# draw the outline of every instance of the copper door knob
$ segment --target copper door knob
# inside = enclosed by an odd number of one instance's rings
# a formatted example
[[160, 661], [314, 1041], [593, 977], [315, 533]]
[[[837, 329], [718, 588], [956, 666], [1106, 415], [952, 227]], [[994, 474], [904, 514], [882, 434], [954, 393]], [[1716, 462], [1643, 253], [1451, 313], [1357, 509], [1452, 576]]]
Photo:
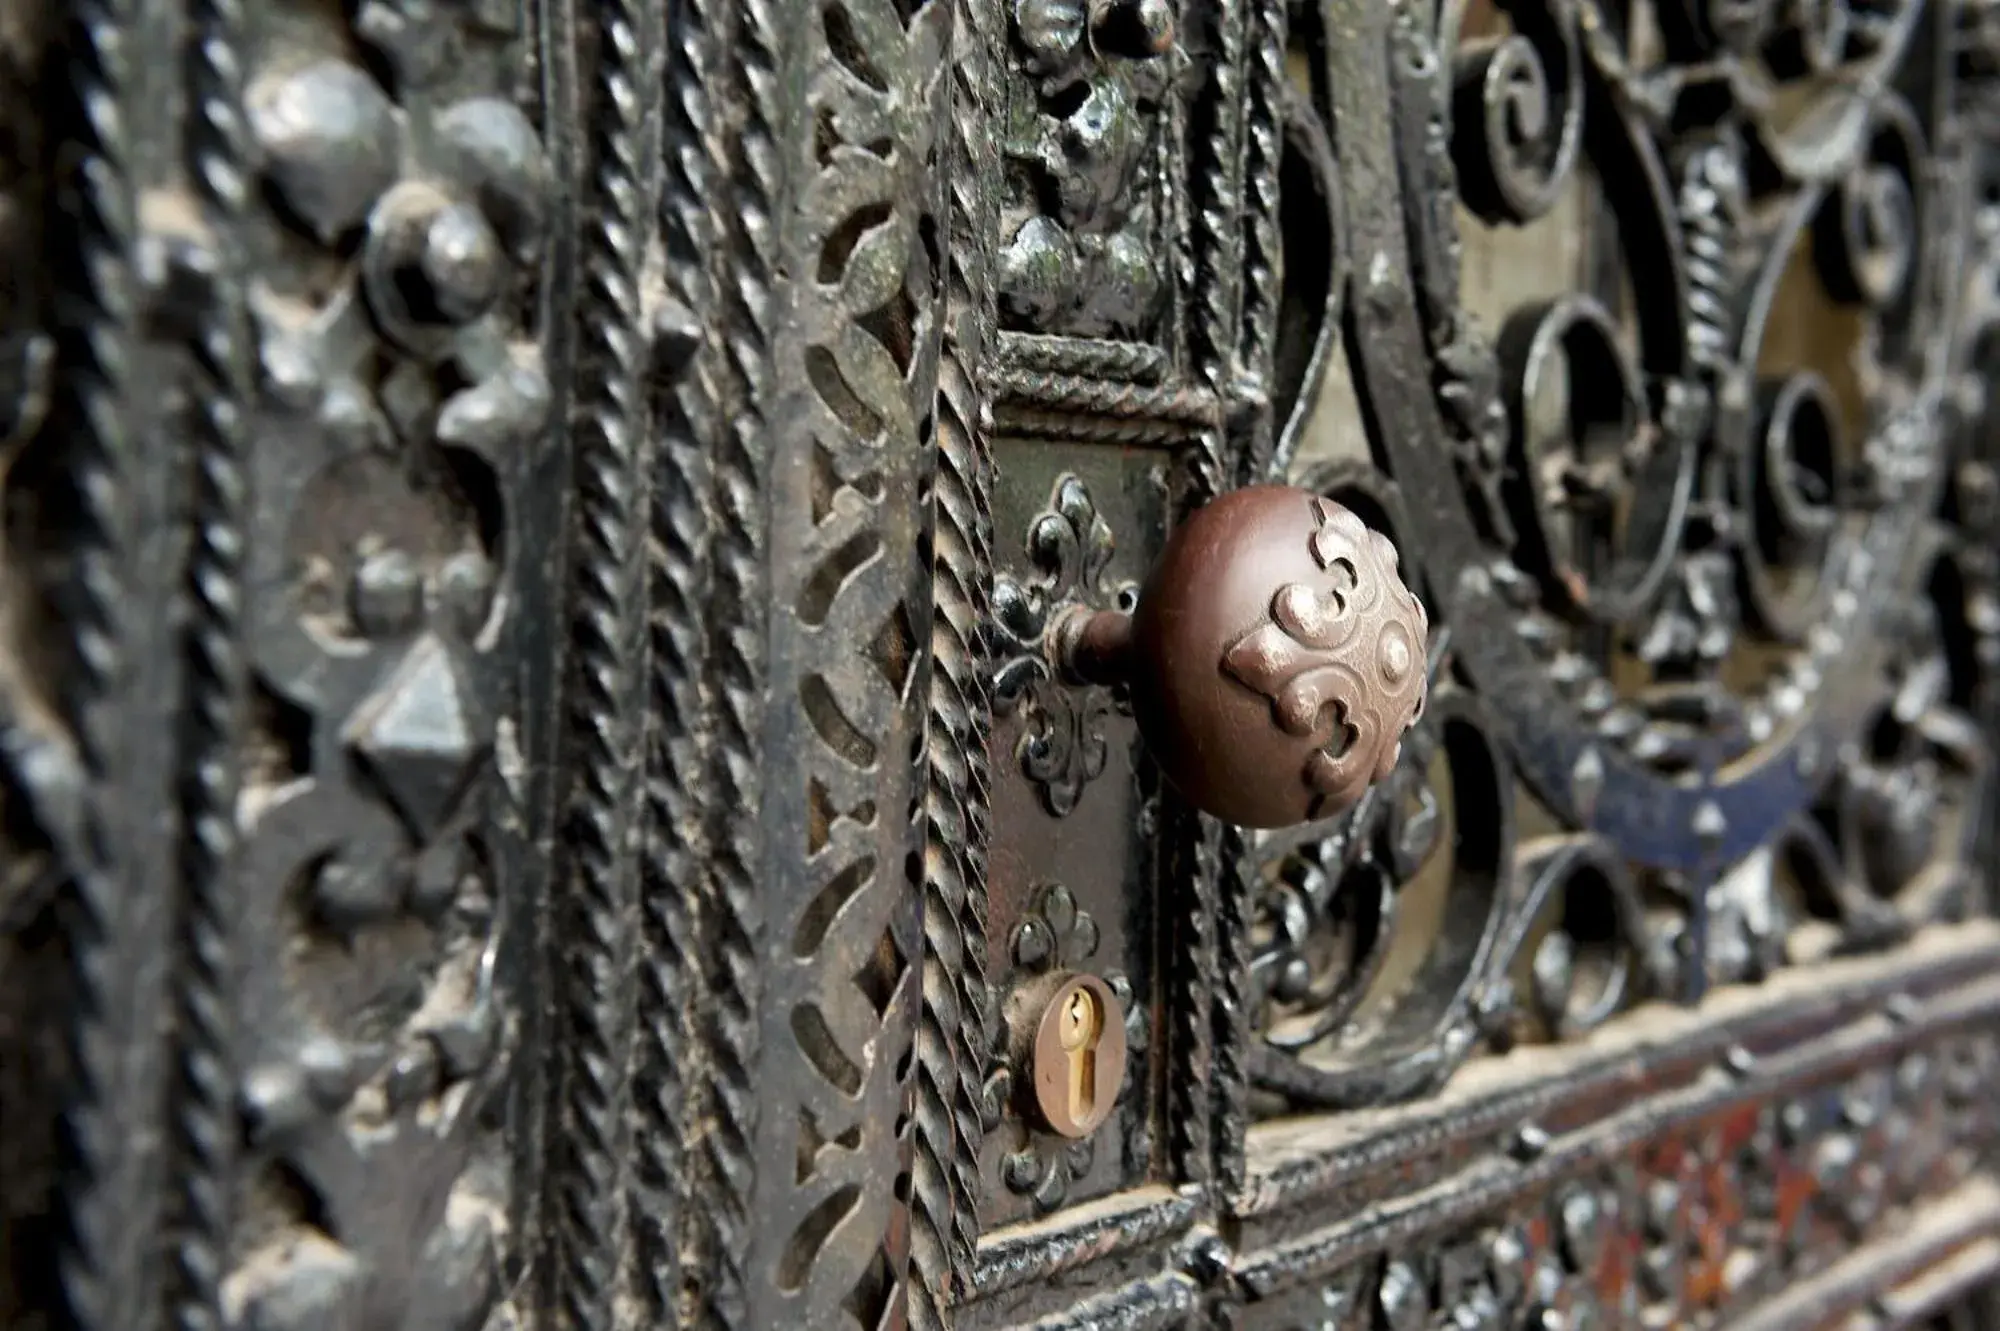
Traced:
[[1127, 683], [1142, 736], [1170, 782], [1191, 802], [1215, 816], [1252, 829], [1282, 827], [1339, 813], [1395, 767], [1403, 734], [1422, 712], [1427, 688], [1427, 615], [1399, 575], [1395, 546], [1340, 504], [1302, 489], [1261, 485], [1232, 492], [1197, 511], [1173, 532], [1132, 613], [1079, 611], [1058, 628], [1056, 646], [1065, 669], [1083, 681]]

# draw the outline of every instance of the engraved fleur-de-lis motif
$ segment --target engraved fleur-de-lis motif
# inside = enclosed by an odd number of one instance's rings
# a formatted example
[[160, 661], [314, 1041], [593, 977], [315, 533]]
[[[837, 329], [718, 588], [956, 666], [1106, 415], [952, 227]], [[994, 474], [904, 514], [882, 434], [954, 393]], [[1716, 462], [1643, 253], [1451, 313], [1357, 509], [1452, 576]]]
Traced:
[[1100, 689], [1070, 686], [1053, 678], [1041, 644], [1060, 606], [1097, 603], [1115, 594], [1105, 584], [1105, 574], [1115, 550], [1115, 537], [1082, 479], [1066, 473], [1054, 484], [1048, 508], [1036, 517], [1026, 532], [1025, 550], [1038, 575], [1022, 581], [1004, 574], [995, 581], [993, 605], [996, 620], [1017, 649], [994, 674], [993, 701], [996, 715], [1023, 714], [1024, 728], [1017, 755], [1023, 774], [1038, 787], [1045, 811], [1058, 818], [1073, 812], [1085, 788], [1105, 770], [1110, 750], [1104, 727], [1111, 714], [1110, 698]]
[[1004, 575], [997, 580], [993, 595], [994, 609], [1008, 633], [1020, 643], [1037, 643], [1045, 631], [1055, 605], [1087, 598], [1100, 591], [1103, 576], [1115, 550], [1115, 538], [1083, 480], [1067, 472], [1056, 481], [1048, 507], [1031, 522], [1026, 535], [1025, 550], [1039, 575], [1025, 584]]
[[1320, 578], [1284, 584], [1273, 596], [1269, 619], [1234, 642], [1223, 655], [1222, 668], [1227, 675], [1271, 699], [1275, 722], [1287, 733], [1301, 738], [1328, 735], [1307, 761], [1305, 780], [1331, 804], [1349, 805], [1373, 782], [1385, 778], [1397, 763], [1401, 735], [1421, 714], [1425, 692], [1424, 646], [1429, 624], [1419, 600], [1401, 584], [1394, 544], [1342, 507], [1316, 504], [1319, 525], [1309, 544]]

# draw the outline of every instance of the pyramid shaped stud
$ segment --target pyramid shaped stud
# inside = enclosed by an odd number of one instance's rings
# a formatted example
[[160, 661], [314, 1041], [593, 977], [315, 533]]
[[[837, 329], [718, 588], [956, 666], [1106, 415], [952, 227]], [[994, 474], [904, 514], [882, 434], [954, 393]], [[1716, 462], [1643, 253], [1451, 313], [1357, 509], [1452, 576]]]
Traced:
[[419, 841], [431, 840], [456, 807], [476, 766], [488, 749], [487, 721], [457, 660], [438, 636], [426, 633], [414, 643], [385, 684], [359, 706], [344, 729], [345, 742], [361, 766], [386, 795]]

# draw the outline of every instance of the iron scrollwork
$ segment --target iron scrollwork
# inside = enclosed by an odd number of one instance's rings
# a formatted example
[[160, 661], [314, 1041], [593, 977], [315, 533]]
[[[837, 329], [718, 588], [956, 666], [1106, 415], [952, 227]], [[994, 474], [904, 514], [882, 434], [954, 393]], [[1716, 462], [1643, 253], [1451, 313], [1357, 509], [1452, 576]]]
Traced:
[[[1363, 63], [1328, 55], [1311, 103], [1355, 173], [1396, 162], [1403, 198], [1354, 226], [1407, 246], [1413, 283], [1363, 286], [1351, 355], [1372, 457], [1329, 470], [1305, 438], [1292, 471], [1410, 540], [1450, 662], [1441, 711], [1462, 695], [1456, 749], [1427, 715], [1394, 773], [1349, 814], [1261, 845], [1250, 1066], [1270, 1113], [1419, 1100], [1480, 1051], [1575, 1040], [1647, 997], [1694, 1000], [1714, 986], [1767, 982], [1787, 969], [1901, 945], [1923, 924], [1976, 914], [1965, 807], [1990, 808], [1991, 721], [1964, 618], [1977, 597], [1962, 576], [1955, 513], [1937, 486], [1953, 427], [1938, 406], [1952, 300], [1933, 263], [1944, 236], [1937, 172], [1918, 169], [1937, 130], [1893, 76], [1916, 40], [1907, 8], [1883, 7], [1858, 20], [1707, 7], [1647, 47], [1617, 7], [1524, 3], [1385, 15], [1396, 123], [1377, 135], [1366, 91], [1340, 89]], [[1480, 734], [1503, 788], [1519, 772], [1525, 820], [1559, 830], [1465, 861], [1467, 735]], [[1450, 1270], [1477, 1270], [1441, 1252], [1442, 1267], [1379, 1272], [1376, 1315], [1388, 1322], [1505, 1302], [1480, 1283], [1452, 1295]], [[1467, 265], [1526, 261], [1513, 233], [1578, 236], [1577, 262], [1524, 277]], [[1758, 80], [1794, 81], [1825, 117], [1771, 115]], [[1812, 83], [1833, 68], [1877, 71], [1876, 92], [1850, 100]], [[1415, 366], [1428, 366], [1433, 410], [1402, 411]], [[1813, 320], [1843, 320], [1839, 352], [1809, 346]], [[1560, 1268], [1548, 1280], [1565, 1297], [1587, 1281]]]
[[[0, 702], [0, 1326], [241, 1328], [1074, 1328], [1791, 1325], [1861, 1309], [1892, 1323], [1992, 1320], [2000, 818], [2000, 22], [1987, 0], [1245, 0], [749, 0], [745, 3], [81, 0], [0, 21]], [[1399, 565], [1430, 641], [1370, 640], [1366, 666], [1429, 697], [1406, 734], [1351, 716], [1360, 763], [1311, 759], [1345, 812], [1265, 835], [1203, 819], [1128, 733], [1120, 691], [1069, 677], [1051, 637], [1079, 612], [1135, 609], [1121, 568], [1229, 490], [1265, 480], [1325, 494], [1379, 535], [1323, 531], [1316, 572], [1227, 628], [1221, 679], [1299, 736], [1324, 719], [1323, 671], [1348, 668], [1346, 560]], [[1019, 1010], [1069, 976], [1115, 998], [1129, 1063], [1094, 1127], [1032, 1099]]]

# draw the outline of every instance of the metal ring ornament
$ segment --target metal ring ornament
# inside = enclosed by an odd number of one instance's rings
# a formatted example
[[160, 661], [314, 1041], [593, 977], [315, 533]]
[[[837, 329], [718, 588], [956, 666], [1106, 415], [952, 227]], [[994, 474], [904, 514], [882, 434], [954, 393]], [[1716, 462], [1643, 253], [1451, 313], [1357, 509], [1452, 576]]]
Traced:
[[[1694, 483], [1695, 441], [1656, 423], [1636, 371], [1622, 350], [1611, 315], [1595, 299], [1575, 294], [1551, 303], [1522, 309], [1511, 319], [1499, 342], [1515, 451], [1510, 487], [1518, 508], [1534, 516], [1526, 545], [1552, 591], [1574, 614], [1606, 623], [1628, 619], [1652, 600], [1676, 554]], [[1585, 570], [1564, 546], [1564, 528], [1575, 523], [1580, 510], [1593, 508], [1615, 525], [1613, 563], [1608, 578]], [[1563, 439], [1540, 438], [1536, 416], [1540, 392], [1560, 375], [1565, 389]], [[1647, 496], [1622, 512], [1609, 511], [1621, 497]]]
[[[1451, 106], [1454, 151], [1464, 203], [1485, 220], [1526, 223], [1547, 214], [1571, 179], [1582, 146], [1583, 94], [1574, 0], [1514, 0], [1503, 7], [1513, 30], [1495, 40], [1482, 40], [1454, 58]], [[1467, 6], [1457, 0], [1447, 7], [1440, 26], [1446, 48], [1457, 47]]]
[[1863, 155], [1834, 187], [1814, 221], [1815, 255], [1821, 259], [1819, 271], [1830, 292], [1842, 300], [1869, 308], [1895, 321], [1907, 316], [1924, 223], [1918, 181], [1925, 154], [1922, 131], [1909, 107], [1898, 98], [1885, 97], [1876, 109]]
[[1758, 427], [1738, 452], [1737, 502], [1749, 525], [1739, 548], [1747, 600], [1765, 631], [1784, 643], [1798, 644], [1822, 617], [1829, 592], [1828, 564], [1847, 494], [1838, 408], [1824, 379], [1815, 373], [1803, 373], [1765, 384], [1759, 389]]
[[1607, 843], [1592, 836], [1542, 837], [1518, 847], [1515, 859], [1515, 878], [1527, 884], [1488, 970], [1498, 981], [1527, 961], [1527, 1004], [1538, 1022], [1559, 1039], [1575, 1038], [1601, 1025], [1642, 995], [1646, 971], [1646, 922], [1644, 906], [1627, 866]]

